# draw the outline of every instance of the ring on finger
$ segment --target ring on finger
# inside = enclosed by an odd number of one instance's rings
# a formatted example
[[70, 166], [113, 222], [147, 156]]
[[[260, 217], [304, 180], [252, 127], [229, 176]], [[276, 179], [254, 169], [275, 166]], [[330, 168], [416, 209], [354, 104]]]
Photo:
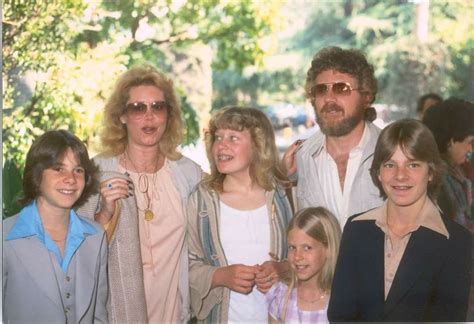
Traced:
[[108, 183], [107, 186], [108, 189], [112, 189], [113, 187], [112, 183]]

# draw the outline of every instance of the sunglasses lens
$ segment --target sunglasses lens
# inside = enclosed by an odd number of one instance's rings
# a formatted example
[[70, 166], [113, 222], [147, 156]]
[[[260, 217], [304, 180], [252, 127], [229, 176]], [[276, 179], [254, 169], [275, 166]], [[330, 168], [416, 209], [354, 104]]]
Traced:
[[136, 116], [141, 115], [145, 113], [147, 109], [147, 105], [145, 103], [139, 102], [135, 102], [137, 103], [130, 103], [126, 105], [126, 108], [129, 113]]
[[166, 110], [167, 105], [166, 104], [164, 101], [155, 101], [157, 102], [152, 102], [150, 105], [152, 110], [155, 112], [161, 112], [165, 110]]
[[315, 85], [312, 89], [312, 93], [313, 97], [322, 96], [326, 94], [332, 89], [332, 92], [336, 95], [341, 95], [345, 96], [350, 95], [353, 89], [352, 88], [350, 84], [345, 82], [338, 82], [334, 83], [329, 83], [325, 84], [325, 83]]
[[[146, 114], [148, 105], [146, 103], [142, 102], [136, 102], [134, 103], [130, 103], [126, 105], [126, 109], [128, 113], [131, 117], [137, 118], [141, 118], [142, 117]], [[149, 103], [151, 111], [155, 114], [161, 114], [166, 113], [167, 109], [167, 105], [166, 102], [162, 101], [157, 101]]]
[[327, 84], [318, 84], [313, 87], [312, 92], [313, 96], [319, 96], [323, 95], [327, 93], [329, 89], [329, 85]]
[[350, 84], [343, 82], [336, 82], [338, 83], [334, 83], [332, 87], [334, 93], [338, 95], [348, 95], [350, 94], [352, 89], [351, 88]]

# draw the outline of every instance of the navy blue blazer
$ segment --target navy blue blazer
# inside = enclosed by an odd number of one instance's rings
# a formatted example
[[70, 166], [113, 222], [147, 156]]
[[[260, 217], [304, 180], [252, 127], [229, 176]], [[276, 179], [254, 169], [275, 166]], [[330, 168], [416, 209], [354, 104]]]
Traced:
[[466, 317], [470, 282], [471, 260], [471, 234], [462, 226], [443, 216], [443, 221], [449, 233], [449, 239], [442, 235], [425, 227], [421, 227], [412, 233], [386, 300], [384, 296], [384, 232], [376, 225], [374, 220], [363, 220], [353, 221], [354, 215], [347, 222], [343, 232], [339, 255], [336, 267], [328, 310], [328, 320], [334, 321], [465, 321]]

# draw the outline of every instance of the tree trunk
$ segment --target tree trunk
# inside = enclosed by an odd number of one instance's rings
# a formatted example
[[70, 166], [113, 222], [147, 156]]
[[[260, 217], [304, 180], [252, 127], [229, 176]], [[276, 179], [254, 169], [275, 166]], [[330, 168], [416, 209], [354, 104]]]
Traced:
[[417, 2], [416, 7], [415, 31], [415, 35], [420, 42], [426, 42], [428, 39], [428, 31], [429, 9], [429, 0], [421, 0]]

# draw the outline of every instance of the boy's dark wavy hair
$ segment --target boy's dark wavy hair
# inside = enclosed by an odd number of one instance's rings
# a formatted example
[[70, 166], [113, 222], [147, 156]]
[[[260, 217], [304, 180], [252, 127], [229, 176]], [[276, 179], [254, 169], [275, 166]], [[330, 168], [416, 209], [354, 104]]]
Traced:
[[80, 164], [85, 170], [85, 187], [80, 197], [73, 207], [74, 208], [78, 207], [88, 199], [90, 195], [98, 191], [98, 169], [94, 162], [90, 159], [85, 144], [77, 137], [71, 133], [65, 130], [52, 130], [45, 133], [35, 140], [27, 154], [23, 177], [23, 198], [19, 201], [21, 205], [26, 205], [30, 203], [39, 196], [41, 196], [40, 187], [44, 170], [52, 167], [60, 162], [69, 148], [72, 150]]

